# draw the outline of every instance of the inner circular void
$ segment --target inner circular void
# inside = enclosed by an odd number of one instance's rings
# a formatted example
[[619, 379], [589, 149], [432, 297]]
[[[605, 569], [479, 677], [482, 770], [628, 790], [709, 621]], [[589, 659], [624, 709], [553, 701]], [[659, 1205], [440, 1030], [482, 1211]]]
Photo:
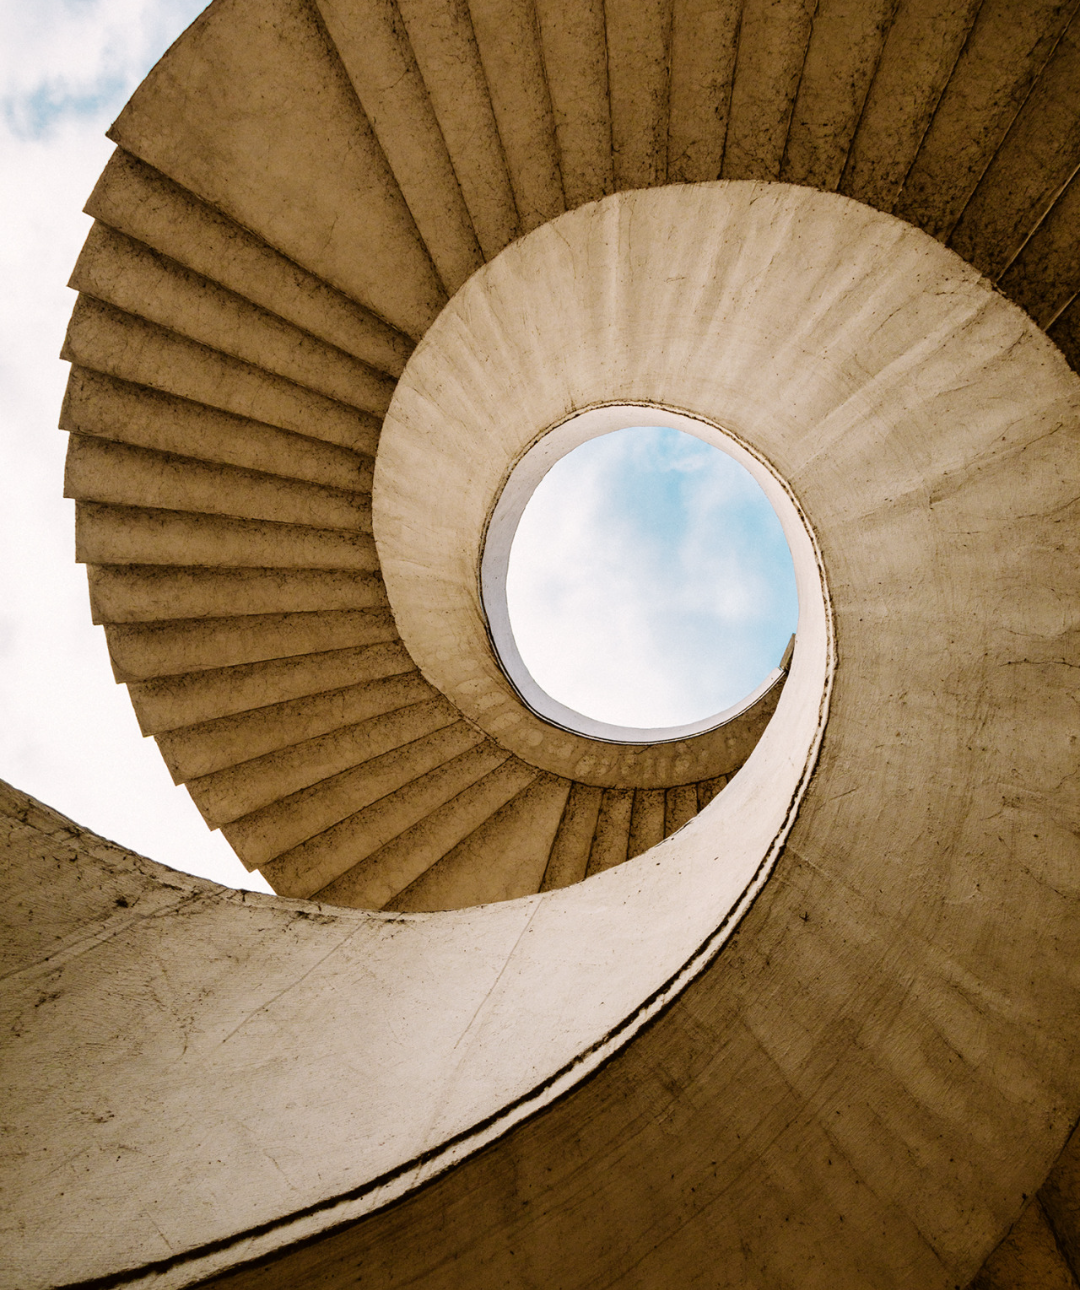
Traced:
[[552, 444], [541, 439], [512, 471], [490, 522], [482, 565], [482, 595], [493, 645], [502, 667], [522, 698], [539, 715], [570, 730], [621, 743], [681, 738], [732, 720], [778, 681], [799, 619], [795, 572], [781, 522], [755, 474], [710, 437], [670, 425], [589, 426], [587, 413], [560, 428]]

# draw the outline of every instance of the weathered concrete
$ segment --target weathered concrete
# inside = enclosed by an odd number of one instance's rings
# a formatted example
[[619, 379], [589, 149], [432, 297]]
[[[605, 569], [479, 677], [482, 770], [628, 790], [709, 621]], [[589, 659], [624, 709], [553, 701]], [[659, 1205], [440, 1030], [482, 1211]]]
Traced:
[[307, 332], [395, 377], [399, 375], [413, 346], [411, 341], [314, 275], [307, 272], [217, 210], [136, 157], [117, 148], [98, 181], [84, 210], [102, 223], [141, 242], [205, 278], [278, 315]]
[[216, 463], [353, 491], [370, 492], [373, 459], [319, 439], [301, 438], [267, 424], [74, 365], [61, 412], [60, 427], [68, 432], [90, 435], [205, 462]]
[[253, 5], [242, 0], [221, 0], [209, 8], [147, 77], [109, 132], [114, 141], [247, 229], [305, 269], [414, 339], [423, 333], [446, 299], [444, 288], [337, 53], [330, 46], [314, 5], [278, 0]]
[[414, 55], [421, 72], [479, 242], [486, 258], [491, 258], [520, 233], [520, 224], [502, 143], [466, 0], [398, 0], [397, 8], [406, 27]]
[[104, 225], [94, 223], [69, 282], [74, 289], [197, 342], [298, 383], [328, 397], [376, 415], [384, 414], [393, 390], [393, 379], [261, 308]]
[[948, 238], [1060, 39], [1080, 8], [1075, 0], [1035, 0], [1018, 6], [1010, 0], [989, 0], [981, 6], [904, 183], [903, 190], [893, 208], [896, 213], [943, 240]]
[[[542, 322], [591, 289], [585, 327], [621, 317], [625, 343], [600, 398], [628, 397], [618, 375], [637, 366], [646, 402], [678, 387], [688, 408], [744, 432], [790, 482], [821, 538], [838, 615], [839, 673], [823, 757], [777, 873], [724, 955], [657, 1017], [640, 1001], [717, 928], [770, 835], [810, 684], [805, 636], [765, 740], [716, 801], [727, 775], [620, 792], [552, 776], [462, 721], [321, 779], [226, 826], [243, 854], [280, 864], [283, 890], [375, 892], [408, 909], [496, 899], [482, 911], [385, 917], [222, 894], [159, 874], [17, 801], [16, 873], [5, 954], [61, 937], [62, 954], [18, 977], [15, 1117], [19, 1124], [12, 1286], [102, 1275], [167, 1287], [267, 1254], [274, 1261], [229, 1284], [497, 1286], [836, 1287], [960, 1285], [1024, 1210], [984, 1273], [1000, 1286], [1078, 1266], [1076, 1152], [1067, 1148], [1027, 1211], [1077, 1109], [1075, 802], [1070, 691], [1075, 384], [1039, 334], [950, 256], [854, 207], [760, 190], [747, 208], [754, 236], [671, 190], [667, 226], [635, 195], [567, 280], [553, 257]], [[88, 205], [97, 220], [67, 354], [78, 360], [64, 428], [132, 451], [75, 446], [80, 542], [118, 662], [133, 666], [132, 700], [183, 774], [211, 775], [306, 744], [315, 756], [429, 700], [392, 625], [381, 644], [355, 644], [344, 598], [375, 586], [376, 550], [360, 530], [244, 516], [368, 491], [387, 385], [464, 274], [526, 230], [609, 190], [619, 184], [790, 175], [897, 211], [986, 267], [1080, 367], [1074, 168], [1076, 0], [941, 6], [791, 2], [574, 5], [538, 0], [401, 0], [395, 5], [218, 0], [154, 72], [116, 127], [122, 144]], [[414, 1186], [507, 1128], [555, 1061], [577, 1057], [602, 1044], [552, 1090], [550, 1108], [424, 1190]], [[695, 385], [684, 317], [729, 335], [711, 392]], [[552, 389], [604, 353], [603, 326], [548, 353]], [[535, 344], [525, 320], [505, 314], [468, 361]], [[580, 884], [593, 850], [617, 855], [628, 794], [627, 862]], [[408, 1192], [406, 1201], [328, 1237], [327, 1230]], [[615, 1055], [610, 1030], [654, 1021]], [[705, 811], [657, 846], [661, 796], [669, 825]], [[208, 615], [232, 587], [240, 596], [232, 619]], [[386, 78], [379, 38], [405, 75]]]

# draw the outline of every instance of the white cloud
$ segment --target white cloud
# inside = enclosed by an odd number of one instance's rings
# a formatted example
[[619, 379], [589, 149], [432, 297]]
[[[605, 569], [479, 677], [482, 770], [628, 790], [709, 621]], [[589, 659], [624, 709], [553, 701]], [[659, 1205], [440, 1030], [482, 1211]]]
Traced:
[[733, 703], [754, 688], [779, 661], [797, 615], [791, 559], [774, 513], [752, 477], [723, 453], [676, 431], [640, 428], [593, 440], [557, 464], [537, 489], [519, 525], [508, 572], [508, 600], [518, 648], [538, 683], [560, 701], [595, 718], [638, 727], [677, 724], [705, 717]]
[[37, 0], [32, 4], [9, 4], [0, 11], [0, 66], [3, 108], [0, 148], [5, 184], [0, 262], [5, 301], [0, 328], [0, 775], [80, 822], [156, 860], [233, 885], [270, 890], [258, 874], [248, 875], [221, 836], [208, 830], [184, 790], [173, 785], [154, 745], [140, 735], [125, 690], [113, 682], [102, 630], [91, 625], [84, 570], [74, 564], [73, 504], [61, 498], [66, 437], [55, 428], [68, 367], [57, 359], [74, 297], [65, 285], [90, 222], [80, 211], [112, 148], [103, 133], [152, 63], [204, 6], [197, 0]]

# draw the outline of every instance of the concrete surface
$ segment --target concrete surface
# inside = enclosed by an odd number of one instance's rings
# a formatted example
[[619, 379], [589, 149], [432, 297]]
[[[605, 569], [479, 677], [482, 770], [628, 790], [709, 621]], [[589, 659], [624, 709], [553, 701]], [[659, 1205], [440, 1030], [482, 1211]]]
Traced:
[[[703, 0], [595, 5], [546, 0], [399, 0], [399, 4], [217, 0], [151, 74], [111, 132], [121, 146], [89, 202], [99, 225], [77, 270], [83, 290], [64, 355], [76, 362], [63, 425], [74, 432], [79, 551], [141, 722], [195, 786], [247, 761], [321, 758], [430, 702], [391, 621], [374, 601], [378, 560], [363, 520], [389, 387], [480, 254], [490, 263], [456, 296], [530, 256], [569, 288], [547, 308], [626, 324], [634, 303], [732, 332], [721, 364], [697, 376], [678, 327], [643, 356], [639, 388], [605, 388], [602, 399], [687, 397], [685, 408], [746, 436], [791, 487], [818, 538], [836, 613], [837, 678], [822, 756], [775, 873], [722, 955], [707, 965], [755, 856], [764, 856], [821, 671], [792, 675], [762, 740], [741, 772], [659, 787], [570, 784], [464, 723], [414, 739], [228, 824], [254, 856], [333, 847], [364, 830], [397, 873], [437, 837], [451, 849], [390, 898], [409, 910], [459, 897], [499, 902], [454, 913], [370, 913], [220, 892], [127, 855], [14, 794], [7, 800], [7, 1039], [8, 1285], [110, 1284], [350, 1285], [508, 1286], [957, 1287], [981, 1271], [984, 1286], [1067, 1285], [1078, 1258], [1077, 1111], [1074, 675], [1076, 381], [1034, 322], [1080, 367], [1076, 0], [899, 1]], [[464, 756], [463, 801], [494, 811], [464, 838], [448, 800], [389, 839], [366, 813], [378, 783], [387, 827]], [[886, 215], [801, 189], [665, 188], [547, 222], [615, 189], [725, 177], [834, 187]], [[511, 311], [466, 354], [476, 369], [552, 343]], [[613, 339], [601, 326], [546, 371], [554, 387]], [[592, 259], [576, 260], [553, 231], [604, 223]], [[886, 214], [892, 212], [962, 253], [972, 269]], [[236, 614], [209, 612], [235, 591]]]

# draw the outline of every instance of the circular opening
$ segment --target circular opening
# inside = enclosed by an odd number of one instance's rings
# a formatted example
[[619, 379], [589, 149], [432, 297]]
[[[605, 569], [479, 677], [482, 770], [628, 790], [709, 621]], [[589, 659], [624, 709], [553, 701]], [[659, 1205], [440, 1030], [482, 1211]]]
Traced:
[[602, 435], [572, 450], [547, 471], [525, 506], [511, 545], [506, 588], [508, 616], [520, 657], [541, 690], [584, 716], [618, 726], [645, 729], [688, 725], [732, 708], [758, 689], [780, 663], [798, 620], [794, 567], [778, 517], [754, 477], [729, 454], [681, 430], [656, 426], [632, 427]]
[[718, 428], [680, 414], [662, 414], [667, 425], [632, 423], [645, 409], [603, 408], [577, 415], [540, 438], [514, 467], [491, 515], [482, 558], [481, 591], [490, 636], [501, 666], [524, 702], [537, 714], [559, 726], [611, 742], [663, 742], [710, 730], [741, 714], [781, 678], [798, 617], [795, 570], [776, 502], [779, 480], [743, 446]]

